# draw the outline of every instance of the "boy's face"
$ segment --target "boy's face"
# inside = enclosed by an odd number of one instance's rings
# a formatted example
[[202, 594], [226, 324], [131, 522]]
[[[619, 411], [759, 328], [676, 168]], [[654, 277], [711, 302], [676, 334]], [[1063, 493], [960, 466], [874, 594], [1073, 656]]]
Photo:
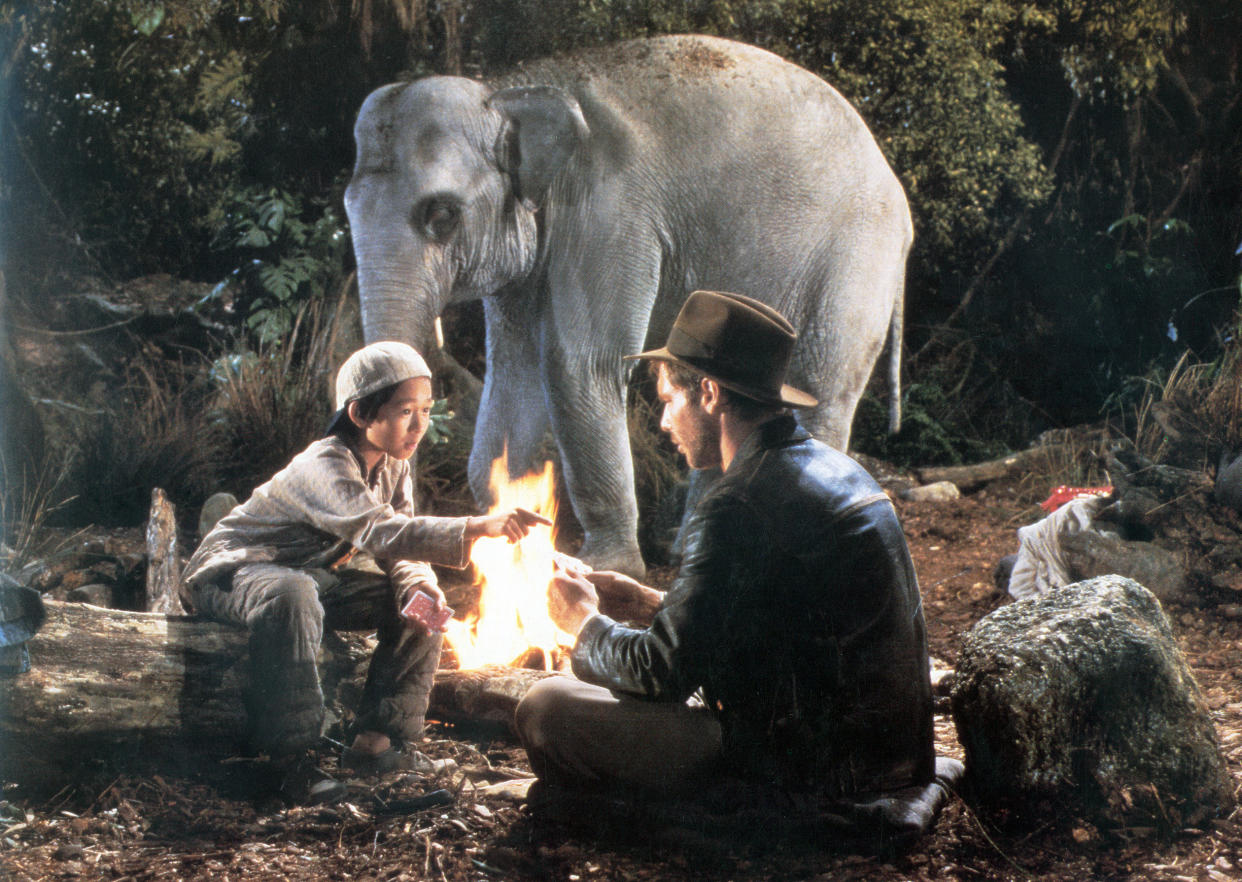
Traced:
[[429, 427], [431, 410], [433, 404], [431, 379], [420, 377], [403, 381], [391, 399], [380, 408], [375, 419], [362, 426], [365, 443], [386, 453], [392, 457], [405, 460], [410, 458]]

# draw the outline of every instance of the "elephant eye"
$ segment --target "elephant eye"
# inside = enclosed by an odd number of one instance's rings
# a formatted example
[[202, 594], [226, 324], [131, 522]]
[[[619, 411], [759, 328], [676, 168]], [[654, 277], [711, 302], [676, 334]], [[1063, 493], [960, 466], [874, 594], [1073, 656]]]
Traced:
[[415, 222], [424, 235], [437, 242], [443, 242], [450, 238], [459, 225], [461, 214], [459, 205], [453, 200], [440, 197], [431, 197], [421, 203], [415, 211]]

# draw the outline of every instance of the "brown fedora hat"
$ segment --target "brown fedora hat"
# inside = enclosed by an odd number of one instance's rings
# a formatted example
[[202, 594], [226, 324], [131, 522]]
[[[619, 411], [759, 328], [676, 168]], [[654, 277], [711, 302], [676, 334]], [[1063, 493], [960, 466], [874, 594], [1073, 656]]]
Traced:
[[814, 397], [784, 383], [797, 334], [792, 326], [779, 312], [752, 298], [732, 293], [697, 290], [690, 294], [672, 326], [665, 346], [625, 358], [659, 360], [681, 364], [704, 374], [732, 391], [766, 404], [813, 408], [818, 402]]

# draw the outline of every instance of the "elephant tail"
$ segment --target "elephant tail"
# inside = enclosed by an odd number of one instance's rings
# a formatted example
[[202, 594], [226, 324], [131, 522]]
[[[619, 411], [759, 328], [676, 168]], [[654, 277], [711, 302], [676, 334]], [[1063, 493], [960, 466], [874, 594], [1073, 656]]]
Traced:
[[904, 319], [904, 295], [898, 291], [890, 318], [889, 339], [889, 434], [895, 434], [901, 429], [901, 369]]

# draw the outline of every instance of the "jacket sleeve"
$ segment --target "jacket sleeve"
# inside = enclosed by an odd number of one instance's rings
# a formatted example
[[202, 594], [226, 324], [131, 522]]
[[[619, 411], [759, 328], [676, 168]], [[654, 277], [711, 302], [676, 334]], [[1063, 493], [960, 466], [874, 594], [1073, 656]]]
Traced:
[[272, 488], [273, 501], [288, 508], [291, 519], [306, 521], [317, 529], [348, 541], [355, 547], [380, 559], [432, 562], [459, 568], [465, 566], [470, 551], [464, 536], [466, 518], [419, 517], [412, 514], [408, 471], [405, 477], [403, 490], [394, 495], [393, 501], [405, 509], [399, 512], [395, 504], [379, 502], [368, 489], [350, 452], [340, 446], [322, 449], [305, 467], [292, 470], [278, 488]]
[[[426, 561], [378, 556], [377, 561], [399, 591], [398, 596], [404, 598], [414, 586], [428, 583], [434, 586], [438, 586], [438, 579], [430, 563]], [[397, 515], [413, 518], [417, 517], [413, 504], [412, 476], [407, 469], [398, 483], [391, 503]]]
[[579, 634], [572, 655], [573, 672], [579, 679], [617, 692], [657, 701], [684, 701], [701, 686], [719, 659], [721, 642], [730, 638], [725, 632], [740, 580], [748, 580], [757, 550], [745, 537], [755, 535], [754, 520], [741, 503], [721, 496], [704, 499], [688, 526], [683, 565], [649, 628], [644, 630], [627, 628], [600, 614], [589, 620]]

